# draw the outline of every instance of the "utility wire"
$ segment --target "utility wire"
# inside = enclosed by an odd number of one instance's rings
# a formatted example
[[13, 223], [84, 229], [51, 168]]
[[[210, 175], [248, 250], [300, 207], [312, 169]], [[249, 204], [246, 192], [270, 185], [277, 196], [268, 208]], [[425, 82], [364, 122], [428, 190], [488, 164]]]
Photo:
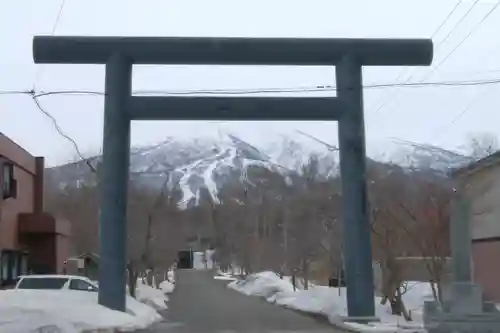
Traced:
[[[459, 43], [447, 54], [442, 58], [440, 62], [429, 71], [423, 78], [418, 81], [418, 83], [423, 83], [426, 79], [430, 77], [459, 49], [459, 47], [463, 45], [482, 25], [500, 5], [500, 1], [499, 0], [483, 17], [469, 32], [465, 37], [461, 39]], [[448, 38], [452, 33], [465, 19], [472, 11], [479, 2], [481, 0], [476, 0], [472, 5], [462, 17], [454, 26], [447, 35], [440, 43], [438, 47], [442, 45]], [[387, 102], [380, 107], [375, 111], [375, 114], [382, 109], [382, 108]], [[414, 75], [411, 75], [406, 82], [413, 78]]]
[[[67, 0], [61, 0], [61, 4], [60, 4], [56, 19], [52, 27], [51, 33], [52, 37], [55, 33], [57, 29], [66, 1]], [[42, 72], [43, 68], [41, 65], [40, 67], [38, 67], [36, 72], [35, 74], [35, 78], [33, 82], [32, 90], [36, 90], [37, 89], [36, 82], [37, 84], [37, 79], [41, 77]]]
[[[459, 7], [462, 3], [462, 0], [458, 1], [445, 18], [438, 26], [432, 34], [430, 38], [432, 40], [441, 30], [449, 20]], [[396, 91], [393, 91], [379, 106], [373, 113], [375, 115], [381, 110], [396, 93]], [[404, 70], [396, 77], [395, 81], [397, 81], [402, 78], [404, 73], [409, 69], [407, 66], [406, 70]], [[413, 78], [414, 74], [413, 72], [404, 82], [408, 82]], [[450, 35], [451, 35], [451, 31], [455, 30], [456, 24], [450, 31], [448, 35], [445, 39]], [[440, 46], [444, 41], [444, 40], [440, 42]]]
[[[447, 59], [451, 57], [454, 53], [474, 32], [481, 27], [484, 22], [491, 16], [500, 5], [500, 1], [498, 1], [483, 17], [465, 37], [446, 55], [438, 65], [425, 76], [421, 81], [425, 80], [427, 78], [435, 72]], [[477, 93], [476, 95], [466, 107], [454, 117], [450, 123], [449, 123], [443, 128], [438, 131], [436, 135], [439, 137], [445, 132], [454, 126], [463, 116], [469, 112], [472, 108], [480, 99], [483, 95], [491, 90], [491, 88], [484, 91]], [[474, 4], [478, 2], [476, 1]]]
[[[54, 95], [63, 95], [67, 94], [72, 95], [76, 94], [85, 95], [93, 95], [102, 96], [106, 94], [98, 91], [80, 90], [54, 91], [37, 93], [32, 90], [6, 90], [0, 91], [0, 95], [27, 95], [31, 97], [35, 104], [38, 110], [51, 120], [54, 127], [58, 133], [72, 144], [81, 160], [85, 162], [93, 173], [96, 174], [96, 170], [89, 160], [83, 156], [75, 140], [65, 133], [59, 125], [54, 117], [42, 107], [38, 99], [42, 97]], [[162, 91], [164, 94], [174, 95], [178, 94], [182, 95], [203, 94], [222, 94], [220, 93], [241, 95], [268, 92], [293, 92], [316, 91], [336, 91], [337, 89], [331, 86], [314, 86], [316, 87], [290, 88], [281, 88], [239, 91], [223, 90], [206, 90], [180, 91], [176, 92]], [[500, 83], [500, 78], [495, 79], [468, 81], [431, 82], [401, 83], [376, 84], [367, 85], [363, 88], [405, 87], [449, 86], [465, 86], [494, 85]], [[161, 93], [161, 91], [156, 91], [155, 93]], [[468, 111], [466, 109], [462, 114]]]
[[[455, 31], [468, 16], [479, 2], [481, 0], [475, 0], [475, 2], [469, 8], [465, 13], [454, 25], [449, 31], [447, 35], [440, 41], [438, 47], [442, 46], [449, 38], [451, 36], [452, 36]], [[463, 1], [459, 1], [457, 5], [461, 4], [462, 2]], [[457, 6], [453, 9], [455, 10], [458, 6]]]
[[[177, 91], [161, 90], [138, 90], [133, 92], [136, 96], [145, 95], [201, 95], [205, 94], [226, 95], [247, 95], [265, 93], [279, 93], [302, 92], [316, 92], [337, 91], [337, 87], [325, 85], [290, 88], [261, 88], [241, 90], [235, 89], [205, 90], [181, 90]], [[447, 81], [394, 83], [386, 83], [363, 85], [364, 89], [394, 88], [394, 87], [407, 88], [440, 87], [476, 86], [498, 84], [500, 83], [500, 78], [493, 78], [489, 79], [465, 80]], [[0, 90], [0, 95], [14, 95], [18, 94], [25, 95], [34, 96], [38, 98], [54, 95], [88, 95], [105, 96], [105, 93], [101, 91], [81, 90], [62, 90], [36, 93], [32, 90]]]
[[464, 116], [475, 106], [477, 102], [481, 100], [483, 96], [490, 92], [495, 87], [491, 86], [490, 87], [477, 94], [476, 95], [455, 117], [447, 124], [436, 132], [433, 139], [437, 139], [440, 137], [449, 130]]
[[66, 0], [62, 0], [59, 9], [56, 19], [56, 20], [53, 26], [51, 33], [51, 35], [54, 35], [56, 31], [61, 15], [65, 5]]
[[97, 174], [96, 170], [89, 160], [84, 157], [80, 150], [78, 145], [75, 140], [62, 130], [54, 116], [53, 116], [43, 108], [38, 100], [36, 94], [31, 96], [38, 110], [51, 120], [53, 126], [60, 135], [70, 142], [73, 146], [80, 159], [85, 162], [88, 166], [92, 173]]
[[336, 146], [330, 144], [312, 135], [297, 129], [295, 131], [300, 134], [309, 138], [310, 139], [326, 146], [329, 151], [339, 151], [339, 148]]
[[[498, 1], [483, 17], [469, 32], [445, 57], [432, 69], [418, 82], [422, 82], [428, 78], [448, 60], [458, 49], [462, 45], [479, 29], [482, 25], [493, 13], [500, 5], [500, 1]], [[473, 6], [479, 1], [480, 0], [476, 0]]]

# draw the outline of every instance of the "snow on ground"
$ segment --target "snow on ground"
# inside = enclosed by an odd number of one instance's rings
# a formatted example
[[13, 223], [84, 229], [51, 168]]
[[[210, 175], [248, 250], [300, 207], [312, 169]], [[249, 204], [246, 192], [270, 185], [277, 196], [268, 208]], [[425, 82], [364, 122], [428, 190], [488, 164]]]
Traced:
[[427, 283], [410, 282], [408, 290], [403, 297], [406, 306], [413, 316], [413, 322], [406, 322], [402, 317], [391, 314], [389, 304], [381, 305], [379, 296], [375, 300], [375, 308], [376, 316], [380, 319], [380, 323], [359, 324], [347, 322], [343, 323], [342, 317], [347, 316], [346, 288], [332, 288], [324, 286], [311, 285], [309, 290], [298, 289], [295, 291], [288, 277], [281, 279], [275, 273], [267, 271], [253, 274], [242, 280], [231, 282], [228, 287], [247, 295], [259, 296], [265, 298], [268, 302], [273, 303], [297, 310], [326, 316], [333, 325], [346, 325], [354, 329], [365, 332], [384, 332], [388, 333], [397, 332], [424, 332], [422, 321], [422, 309], [424, 301], [432, 298], [430, 288]]
[[219, 272], [217, 276], [216, 274], [214, 277], [214, 279], [219, 280], [234, 281], [239, 280], [231, 275], [231, 274], [223, 272]]
[[[58, 327], [62, 333], [69, 333], [80, 332], [84, 330], [103, 329], [120, 329], [124, 331], [129, 331], [146, 327], [160, 320], [161, 316], [152, 308], [132, 298], [127, 296], [127, 313], [114, 311], [97, 304], [97, 293], [84, 291], [80, 292], [61, 290], [8, 290], [0, 292], [0, 329], [2, 333], [10, 332], [14, 333], [31, 332], [26, 329], [26, 324], [43, 326], [51, 325]], [[27, 316], [17, 318], [15, 313], [27, 313]], [[37, 322], [40, 317], [45, 319], [41, 322]]]
[[161, 290], [146, 285], [139, 281], [137, 288], [137, 300], [126, 295], [126, 312], [113, 311], [97, 303], [97, 293], [85, 291], [53, 290], [8, 290], [0, 291], [0, 333], [26, 333], [39, 332], [41, 328], [52, 329], [47, 331], [61, 333], [79, 333], [85, 330], [110, 329], [117, 329], [124, 332], [145, 328], [162, 319], [156, 310], [162, 310], [167, 308], [166, 302], [168, 298], [164, 293], [173, 291], [173, 285], [167, 281], [160, 283]]
[[166, 280], [159, 284], [159, 288], [164, 292], [162, 293], [172, 293], [174, 289], [175, 285], [171, 282]]
[[[136, 299], [141, 302], [157, 310], [165, 310], [168, 308], [167, 305], [168, 298], [165, 293], [162, 289], [157, 289], [144, 283], [140, 278], [137, 284], [136, 295]], [[165, 287], [168, 281], [164, 281], [162, 283]]]

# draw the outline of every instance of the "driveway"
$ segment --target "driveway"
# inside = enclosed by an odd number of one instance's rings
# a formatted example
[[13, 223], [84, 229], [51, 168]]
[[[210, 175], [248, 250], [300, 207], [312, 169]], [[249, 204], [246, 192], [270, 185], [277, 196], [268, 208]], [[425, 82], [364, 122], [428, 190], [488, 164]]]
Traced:
[[142, 332], [145, 333], [161, 333], [170, 332], [177, 333], [256, 332], [309, 332], [318, 333], [322, 332], [337, 333], [342, 332], [332, 327], [324, 318], [317, 318], [268, 303], [263, 299], [257, 297], [247, 296], [230, 289], [226, 288], [228, 281], [214, 280], [211, 272], [200, 270], [178, 270], [177, 275], [177, 284], [174, 293], [170, 295], [169, 308], [164, 314], [166, 321]]

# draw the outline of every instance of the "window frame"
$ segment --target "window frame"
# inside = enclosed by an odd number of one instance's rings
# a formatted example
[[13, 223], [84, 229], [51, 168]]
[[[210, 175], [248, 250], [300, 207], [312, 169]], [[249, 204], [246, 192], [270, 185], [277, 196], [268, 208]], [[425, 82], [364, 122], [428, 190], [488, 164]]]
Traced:
[[[77, 291], [96, 292], [97, 292], [97, 288], [89, 282], [82, 279], [77, 279], [73, 278], [69, 280], [68, 289], [70, 290]], [[87, 289], [74, 288], [73, 286], [73, 282], [78, 283], [82, 283], [87, 284], [88, 287], [87, 287]], [[91, 289], [88, 288], [91, 287]]]
[[[21, 278], [20, 283], [19, 281], [18, 289], [27, 290], [63, 290], [65, 285], [68, 283], [69, 278], [59, 277], [28, 277], [30, 276]], [[60, 287], [56, 288], [39, 288], [43, 283], [39, 284], [37, 282], [43, 281], [49, 281], [49, 283], [60, 282]], [[22, 288], [23, 282], [27, 281], [28, 279], [28, 287], [32, 287], [35, 286], [35, 288]], [[36, 281], [34, 284], [30, 285], [30, 281]]]
[[28, 274], [30, 269], [30, 257], [28, 252], [24, 251], [13, 250], [7, 249], [2, 249], [0, 252], [0, 286], [9, 285], [15, 284], [19, 276]]
[[3, 199], [16, 198], [17, 194], [17, 183], [15, 177], [15, 170], [14, 163], [5, 160], [2, 164], [2, 195]]

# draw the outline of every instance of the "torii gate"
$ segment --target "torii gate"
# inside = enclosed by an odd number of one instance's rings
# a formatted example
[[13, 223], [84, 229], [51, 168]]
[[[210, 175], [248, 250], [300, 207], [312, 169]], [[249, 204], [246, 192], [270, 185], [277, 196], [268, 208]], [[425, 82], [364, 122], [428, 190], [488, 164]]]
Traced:
[[[271, 38], [196, 38], [174, 37], [108, 37], [36, 36], [33, 41], [34, 63], [63, 64], [106, 64], [103, 154], [101, 180], [100, 252], [99, 303], [112, 309], [125, 311], [126, 279], [126, 214], [130, 140], [130, 121], [135, 120], [266, 120], [338, 121], [346, 268], [348, 316], [353, 317], [374, 317], [374, 294], [371, 245], [366, 183], [366, 166], [362, 79], [362, 66], [377, 66], [430, 65], [433, 55], [432, 41], [428, 39], [293, 39]], [[269, 97], [140, 97], [131, 95], [131, 76], [133, 64], [242, 65], [279, 65], [336, 66], [337, 97], [317, 98]]]

